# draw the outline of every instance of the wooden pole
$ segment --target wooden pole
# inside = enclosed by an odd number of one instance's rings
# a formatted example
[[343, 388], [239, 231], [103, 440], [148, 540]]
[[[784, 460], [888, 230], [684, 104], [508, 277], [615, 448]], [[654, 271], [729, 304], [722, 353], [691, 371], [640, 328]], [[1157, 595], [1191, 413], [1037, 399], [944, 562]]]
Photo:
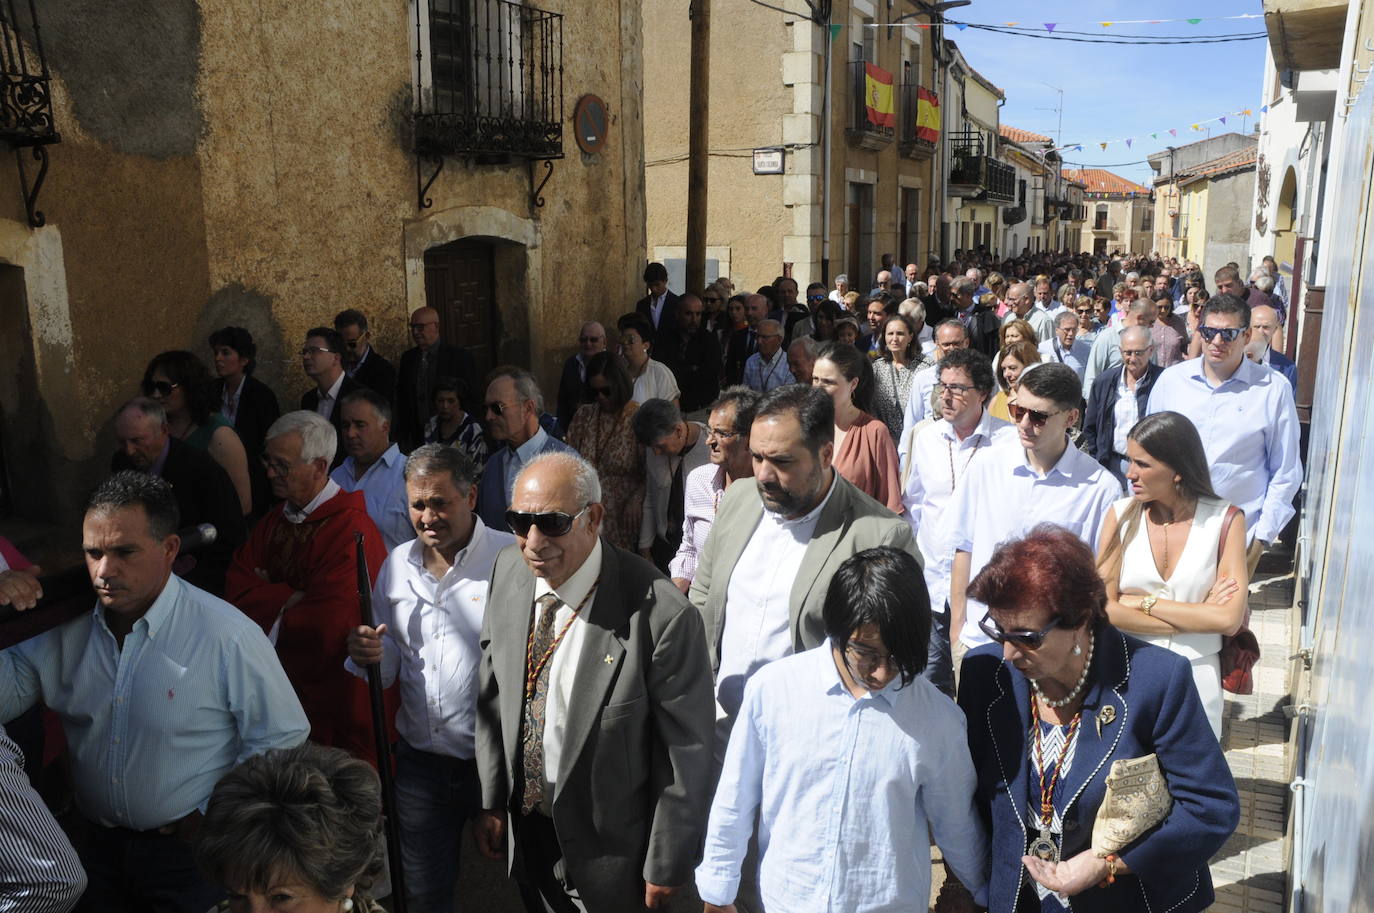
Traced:
[[689, 140], [687, 221], [686, 291], [700, 295], [706, 283], [705, 274], [708, 198], [709, 134], [710, 0], [689, 0], [689, 15], [691, 22], [689, 100]]

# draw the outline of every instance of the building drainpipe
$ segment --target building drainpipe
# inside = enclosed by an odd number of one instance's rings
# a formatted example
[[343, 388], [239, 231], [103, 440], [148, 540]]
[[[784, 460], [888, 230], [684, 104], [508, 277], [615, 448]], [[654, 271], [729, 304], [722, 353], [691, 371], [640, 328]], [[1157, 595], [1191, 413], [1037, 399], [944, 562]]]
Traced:
[[830, 257], [831, 233], [830, 201], [832, 190], [831, 162], [833, 129], [831, 124], [833, 69], [832, 55], [833, 39], [830, 20], [831, 14], [830, 2], [826, 2], [818, 16], [818, 24], [822, 30], [823, 50], [824, 85], [821, 121], [821, 134], [823, 167], [821, 198], [822, 228], [821, 281], [831, 286]]

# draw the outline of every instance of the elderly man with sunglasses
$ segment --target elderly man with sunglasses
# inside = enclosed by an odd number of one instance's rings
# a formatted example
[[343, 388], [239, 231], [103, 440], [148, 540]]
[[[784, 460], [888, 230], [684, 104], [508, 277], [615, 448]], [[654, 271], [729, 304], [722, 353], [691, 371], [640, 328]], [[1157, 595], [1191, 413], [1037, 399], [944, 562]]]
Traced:
[[1008, 406], [1019, 440], [997, 443], [972, 458], [944, 514], [944, 549], [953, 556], [949, 591], [951, 644], [956, 672], [965, 651], [990, 641], [979, 626], [987, 607], [967, 596], [968, 584], [988, 561], [999, 543], [1024, 536], [1039, 523], [1052, 522], [1069, 530], [1090, 546], [1096, 543], [1103, 515], [1121, 495], [1120, 484], [1104, 467], [1070, 443], [1067, 431], [1077, 425], [1080, 413], [1080, 381], [1073, 369], [1061, 363], [1040, 364], [1022, 374], [1015, 400]]
[[518, 474], [506, 518], [518, 541], [496, 558], [482, 631], [476, 741], [483, 804], [474, 828], [478, 849], [492, 859], [505, 854], [527, 910], [533, 913], [654, 909], [665, 906], [699, 861], [710, 796], [714, 710], [709, 660], [702, 617], [680, 591], [644, 560], [601, 539], [601, 484], [594, 467], [573, 453], [546, 453], [533, 458]]
[[1175, 410], [1192, 420], [1201, 437], [1217, 495], [1245, 512], [1252, 574], [1262, 548], [1275, 540], [1294, 513], [1292, 502], [1302, 482], [1298, 422], [1291, 386], [1282, 375], [1245, 358], [1245, 350], [1250, 338], [1250, 309], [1244, 301], [1228, 293], [1212, 297], [1200, 313], [1198, 333], [1203, 339], [1202, 357], [1174, 364], [1160, 375], [1148, 399], [1147, 414]]
[[506, 514], [516, 476], [522, 467], [541, 453], [553, 451], [576, 452], [573, 448], [549, 434], [541, 425], [540, 416], [543, 410], [543, 399], [537, 383], [529, 372], [513, 366], [504, 366], [493, 370], [486, 391], [484, 409], [486, 431], [496, 445], [486, 461], [479, 488], [477, 510], [484, 523], [492, 529], [507, 531]]

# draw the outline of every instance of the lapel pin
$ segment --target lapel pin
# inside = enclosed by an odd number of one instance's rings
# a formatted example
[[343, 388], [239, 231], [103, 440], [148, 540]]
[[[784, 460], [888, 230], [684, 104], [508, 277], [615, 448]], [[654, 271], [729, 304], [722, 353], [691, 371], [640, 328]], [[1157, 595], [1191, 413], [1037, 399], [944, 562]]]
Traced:
[[1098, 737], [1100, 737], [1103, 725], [1109, 725], [1116, 719], [1116, 708], [1112, 705], [1108, 704], [1100, 708], [1096, 716]]
[[614, 659], [613, 659], [612, 655], [608, 654], [603, 658], [603, 663], [610, 665], [614, 663]]

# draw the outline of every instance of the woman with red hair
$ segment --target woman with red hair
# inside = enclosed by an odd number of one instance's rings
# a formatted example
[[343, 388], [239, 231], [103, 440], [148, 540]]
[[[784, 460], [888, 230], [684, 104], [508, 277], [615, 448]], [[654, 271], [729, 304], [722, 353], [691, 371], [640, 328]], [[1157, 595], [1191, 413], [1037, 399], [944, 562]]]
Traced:
[[[1121, 633], [1106, 618], [1107, 594], [1090, 548], [1064, 528], [1042, 523], [1023, 538], [1003, 543], [969, 585], [968, 595], [989, 607], [979, 626], [993, 642], [972, 650], [963, 661], [959, 699], [968, 723], [969, 748], [979, 778], [974, 800], [989, 828], [992, 852], [987, 909], [1010, 911], [1103, 911], [1202, 911], [1214, 898], [1207, 860], [1220, 849], [1240, 819], [1236, 788], [1194, 685], [1191, 667], [1184, 657]], [[1141, 781], [1151, 785], [1160, 818], [1139, 828], [1121, 827], [1123, 815], [1103, 809], [1114, 762], [1133, 761], [1132, 768], [1148, 767], [1153, 754], [1158, 768]], [[1095, 829], [1100, 813], [1113, 828]], [[1114, 777], [1111, 790], [1127, 789]], [[1162, 811], [1165, 791], [1173, 806]]]

